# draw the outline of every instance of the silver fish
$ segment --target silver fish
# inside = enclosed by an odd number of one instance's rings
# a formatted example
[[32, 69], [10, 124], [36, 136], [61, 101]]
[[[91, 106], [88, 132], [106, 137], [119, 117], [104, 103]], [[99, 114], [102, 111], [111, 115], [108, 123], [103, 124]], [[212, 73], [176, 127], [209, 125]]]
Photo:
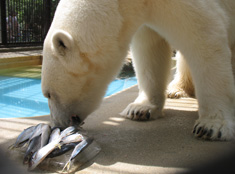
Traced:
[[59, 138], [60, 134], [60, 129], [59, 128], [55, 128], [51, 133], [49, 140], [49, 142], [47, 143], [49, 143]]
[[75, 128], [72, 126], [65, 129], [65, 130], [60, 133], [62, 134], [58, 137], [59, 138], [51, 142], [37, 151], [38, 152], [34, 153], [29, 163], [29, 170], [32, 170], [37, 166], [45, 159], [47, 155], [51, 153], [56, 147], [60, 146], [59, 142], [66, 136], [71, 135], [73, 132], [74, 134]]
[[62, 131], [61, 134], [62, 138], [63, 138], [74, 133], [75, 133], [76, 129], [74, 126], [71, 126], [67, 128]]
[[67, 167], [67, 171], [70, 169], [71, 161], [83, 150], [90, 144], [93, 142], [93, 138], [84, 138], [84, 140], [77, 145], [75, 147], [71, 155], [69, 160], [68, 161], [65, 165], [63, 169], [62, 168], [62, 173]]
[[59, 144], [61, 145], [61, 148], [57, 148], [55, 149], [47, 156], [48, 158], [52, 158], [63, 154], [74, 148], [77, 144], [83, 140], [84, 138], [81, 134], [77, 133], [70, 135], [63, 138]]
[[51, 131], [51, 127], [49, 125], [45, 125], [42, 127], [41, 142], [41, 148], [47, 144], [50, 136]]
[[51, 129], [49, 125], [47, 124], [41, 123], [37, 125], [35, 130], [31, 138], [29, 139], [31, 140], [36, 137], [40, 135], [41, 135], [41, 147], [45, 146], [48, 142], [49, 136], [50, 138]]
[[29, 143], [29, 145], [27, 149], [23, 160], [23, 164], [28, 164], [31, 158], [35, 152], [41, 148], [41, 135], [38, 136], [33, 138]]
[[84, 138], [81, 134], [77, 133], [70, 135], [63, 138], [60, 143], [61, 145], [75, 142], [81, 142]]
[[31, 138], [32, 139], [37, 136], [41, 134], [41, 130], [43, 125], [46, 125], [43, 123], [39, 123], [41, 124], [36, 125], [32, 135]]
[[80, 142], [74, 142], [76, 143], [72, 143], [64, 144], [60, 147], [62, 148], [57, 148], [52, 151], [47, 157], [48, 158], [53, 158], [64, 154], [72, 149], [76, 148], [74, 147]]
[[20, 133], [18, 137], [17, 138], [16, 142], [8, 148], [10, 149], [17, 148], [23, 146], [27, 141], [28, 143], [28, 141], [32, 136], [36, 128], [36, 126], [32, 126], [26, 129], [24, 129], [24, 131]]

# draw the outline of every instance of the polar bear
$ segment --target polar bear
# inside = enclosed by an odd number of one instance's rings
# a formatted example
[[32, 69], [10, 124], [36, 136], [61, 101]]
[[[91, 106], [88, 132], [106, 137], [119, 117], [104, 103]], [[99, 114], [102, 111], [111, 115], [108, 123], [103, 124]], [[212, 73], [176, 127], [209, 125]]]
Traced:
[[[235, 34], [235, 0], [179, 0], [175, 1], [169, 0], [86, 0], [61, 0], [57, 8], [52, 24], [44, 42], [42, 73], [42, 92], [48, 99], [52, 124], [63, 127], [80, 124], [86, 117], [98, 107], [102, 100], [108, 85], [113, 79], [120, 69], [130, 46], [133, 53], [134, 66], [138, 80], [139, 94], [135, 101], [127, 106], [121, 114], [133, 120], [146, 120], [152, 117], [158, 117], [162, 115], [166, 94], [167, 81], [170, 70], [171, 46], [179, 51], [187, 65], [190, 72], [199, 106], [199, 118], [195, 123], [193, 132], [195, 136], [203, 139], [220, 140], [229, 140], [234, 138], [235, 132], [235, 91], [233, 70], [234, 66]], [[175, 86], [179, 85], [176, 81]]]

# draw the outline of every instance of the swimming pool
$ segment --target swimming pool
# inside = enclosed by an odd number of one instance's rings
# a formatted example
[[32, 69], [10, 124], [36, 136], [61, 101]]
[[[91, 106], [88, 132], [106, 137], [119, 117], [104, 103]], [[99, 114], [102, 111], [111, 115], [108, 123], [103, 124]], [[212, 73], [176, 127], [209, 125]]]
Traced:
[[[41, 80], [36, 78], [32, 78], [5, 76], [0, 76], [0, 118], [6, 118], [27, 117], [44, 115], [48, 115], [50, 111], [48, 106], [47, 99], [42, 95], [41, 88]], [[117, 79], [112, 82], [109, 86], [106, 92], [105, 96], [109, 96], [113, 94], [123, 90], [136, 84], [137, 84], [137, 79], [134, 77], [123, 79]]]

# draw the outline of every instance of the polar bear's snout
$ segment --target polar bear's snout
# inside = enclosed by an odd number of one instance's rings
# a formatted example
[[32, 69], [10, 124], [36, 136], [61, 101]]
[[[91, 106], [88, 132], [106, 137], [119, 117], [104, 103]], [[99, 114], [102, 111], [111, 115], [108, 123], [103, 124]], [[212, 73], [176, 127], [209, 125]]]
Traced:
[[65, 127], [72, 126], [79, 126], [82, 122], [82, 120], [77, 113], [77, 108], [79, 107], [76, 107], [70, 104], [70, 108], [68, 103], [68, 105], [65, 105], [62, 101], [61, 103], [61, 98], [54, 92], [52, 92], [45, 87], [44, 87], [42, 91], [44, 96], [48, 99], [48, 103], [50, 110], [51, 121], [53, 126]]
[[49, 102], [50, 112], [51, 122], [52, 126], [60, 127], [64, 128], [70, 126], [78, 126], [82, 124], [84, 119], [78, 115], [81, 115], [79, 114], [72, 114], [76, 112], [68, 108], [66, 109], [62, 106], [55, 107], [56, 104], [55, 104], [50, 101]]

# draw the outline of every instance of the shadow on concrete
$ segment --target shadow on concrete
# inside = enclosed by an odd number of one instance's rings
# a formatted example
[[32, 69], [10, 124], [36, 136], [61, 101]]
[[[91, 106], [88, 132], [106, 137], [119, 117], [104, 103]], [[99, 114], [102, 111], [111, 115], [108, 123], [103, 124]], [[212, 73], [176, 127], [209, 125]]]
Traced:
[[140, 122], [123, 119], [121, 122], [109, 121], [105, 121], [100, 125], [95, 125], [98, 127], [84, 127], [88, 132], [95, 137], [96, 141], [100, 144], [102, 151], [96, 162], [102, 165], [112, 165], [119, 162], [138, 165], [151, 166], [185, 168], [191, 167], [199, 163], [205, 162], [211, 158], [216, 157], [219, 153], [223, 152], [223, 146], [230, 143], [224, 142], [213, 142], [196, 139], [191, 133], [194, 121], [197, 117], [197, 112], [170, 110], [166, 110], [165, 118], [158, 119], [147, 122]]

